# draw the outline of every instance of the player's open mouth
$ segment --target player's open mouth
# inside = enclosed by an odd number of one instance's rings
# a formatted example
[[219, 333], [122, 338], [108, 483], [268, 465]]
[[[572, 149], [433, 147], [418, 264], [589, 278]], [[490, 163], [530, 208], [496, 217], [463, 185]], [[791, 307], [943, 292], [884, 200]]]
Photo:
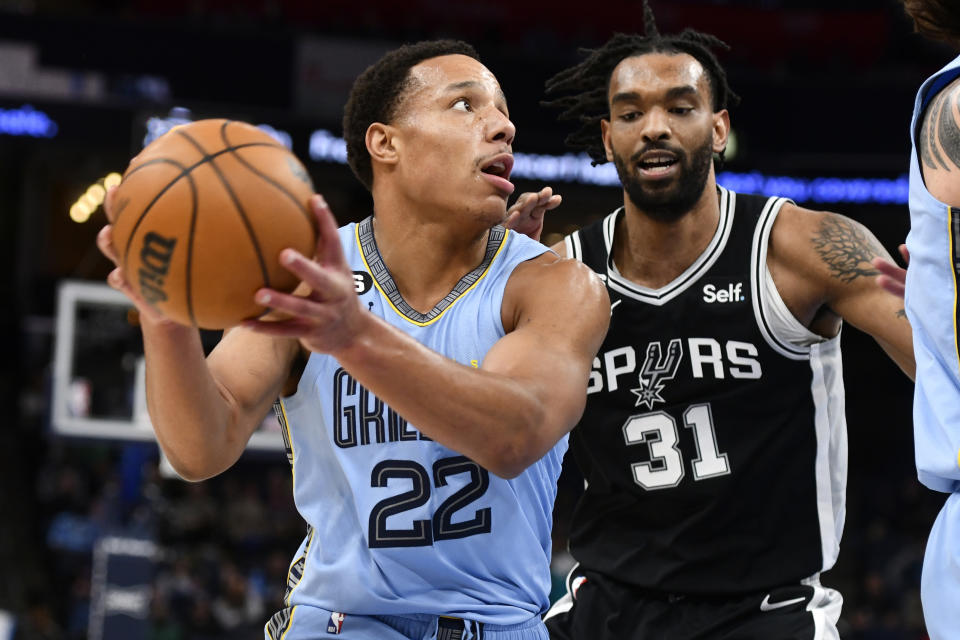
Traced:
[[659, 177], [666, 176], [672, 173], [679, 164], [679, 160], [675, 154], [665, 151], [652, 151], [642, 155], [637, 165], [642, 174], [647, 177]]
[[480, 170], [486, 180], [502, 191], [509, 195], [513, 192], [515, 187], [509, 180], [510, 174], [512, 170], [514, 162], [513, 158], [511, 154], [503, 153], [505, 154], [499, 154], [488, 159], [480, 166]]

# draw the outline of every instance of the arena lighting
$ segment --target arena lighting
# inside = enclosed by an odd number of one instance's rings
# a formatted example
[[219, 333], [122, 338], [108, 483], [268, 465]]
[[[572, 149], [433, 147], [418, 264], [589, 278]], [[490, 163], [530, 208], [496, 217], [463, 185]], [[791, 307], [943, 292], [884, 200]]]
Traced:
[[46, 113], [36, 110], [31, 105], [24, 105], [18, 109], [0, 109], [0, 135], [23, 136], [38, 138], [54, 138], [58, 131], [58, 126]]
[[115, 172], [111, 172], [102, 179], [90, 185], [86, 190], [69, 209], [69, 216], [74, 222], [81, 223], [85, 223], [104, 201], [108, 189], [119, 184], [122, 178], [120, 174]]
[[82, 223], [87, 221], [92, 213], [85, 203], [77, 202], [70, 207], [69, 213], [70, 219], [77, 223]]
[[105, 177], [103, 181], [103, 186], [108, 190], [111, 188], [119, 185], [122, 179], [122, 175], [116, 172], [112, 172]]
[[[824, 177], [808, 178], [768, 175], [757, 172], [743, 173], [722, 171], [717, 174], [717, 181], [724, 186], [738, 192], [783, 196], [801, 202], [864, 204], [906, 205], [909, 191], [908, 178], [905, 174], [893, 179]], [[512, 177], [549, 182], [570, 182], [603, 186], [620, 186], [614, 165], [608, 163], [594, 167], [586, 153], [557, 155], [516, 153]], [[344, 141], [327, 130], [320, 129], [311, 133], [308, 157], [317, 162], [346, 163], [346, 146]]]
[[[144, 147], [165, 133], [180, 125], [189, 123], [194, 121], [191, 111], [183, 107], [173, 107], [165, 118], [156, 116], [147, 119], [146, 126], [147, 132], [143, 141]], [[267, 123], [255, 125], [287, 148], [292, 150], [292, 137], [288, 132], [277, 129]]]
[[89, 187], [85, 195], [93, 199], [93, 200], [97, 206], [103, 203], [107, 189], [102, 185], [97, 182]]
[[85, 204], [91, 211], [95, 210], [99, 205], [95, 198], [90, 194], [89, 190], [85, 193], [79, 198], [78, 202]]
[[731, 161], [737, 157], [739, 150], [739, 138], [735, 130], [731, 128], [729, 132], [724, 156], [727, 161]]

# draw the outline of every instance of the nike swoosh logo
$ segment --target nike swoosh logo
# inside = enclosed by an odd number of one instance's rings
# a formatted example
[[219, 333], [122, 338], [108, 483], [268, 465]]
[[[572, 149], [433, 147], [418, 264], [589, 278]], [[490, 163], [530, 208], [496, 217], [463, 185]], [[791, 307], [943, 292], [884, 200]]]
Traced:
[[802, 602], [807, 599], [804, 597], [800, 597], [788, 600], [771, 603], [769, 602], [770, 596], [768, 593], [760, 604], [761, 611], [769, 611], [774, 610], [794, 604]]

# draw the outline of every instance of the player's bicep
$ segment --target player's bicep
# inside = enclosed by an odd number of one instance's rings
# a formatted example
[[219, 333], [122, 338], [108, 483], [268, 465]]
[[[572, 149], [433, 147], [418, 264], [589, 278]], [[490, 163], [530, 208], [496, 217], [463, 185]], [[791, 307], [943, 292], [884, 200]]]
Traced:
[[911, 328], [906, 319], [902, 299], [887, 292], [877, 284], [876, 279], [881, 273], [872, 265], [873, 258], [880, 257], [893, 261], [890, 255], [869, 229], [859, 223], [840, 215], [825, 212], [821, 217], [813, 237], [814, 248], [819, 260], [819, 272], [827, 292], [827, 305], [845, 321], [874, 337], [897, 363], [912, 377], [914, 370]]
[[515, 329], [495, 344], [485, 357], [482, 369], [510, 377], [529, 390], [546, 409], [547, 423], [551, 429], [563, 433], [572, 428], [582, 413], [591, 363], [604, 338], [609, 322], [609, 299], [602, 283], [586, 266], [575, 261], [563, 260], [547, 267], [552, 270], [548, 277], [537, 280], [536, 285], [523, 288]]

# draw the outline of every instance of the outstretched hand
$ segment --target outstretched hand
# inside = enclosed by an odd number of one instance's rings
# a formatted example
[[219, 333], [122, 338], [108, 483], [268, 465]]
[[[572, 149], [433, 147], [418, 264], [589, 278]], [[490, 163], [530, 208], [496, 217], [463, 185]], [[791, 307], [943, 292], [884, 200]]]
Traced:
[[552, 188], [548, 186], [537, 192], [526, 192], [520, 195], [516, 202], [507, 210], [507, 217], [504, 226], [526, 236], [539, 241], [543, 229], [544, 215], [546, 211], [554, 209], [561, 204], [562, 198], [559, 194], [553, 194]]
[[280, 253], [281, 265], [301, 280], [301, 289], [308, 291], [302, 295], [285, 293], [269, 288], [261, 288], [255, 294], [256, 303], [282, 313], [283, 320], [252, 320], [244, 322], [244, 326], [261, 334], [298, 339], [307, 350], [324, 353], [331, 353], [351, 345], [358, 336], [367, 317], [356, 293], [352, 274], [341, 245], [336, 222], [331, 211], [322, 196], [316, 194], [309, 203], [318, 223], [318, 237], [315, 257], [311, 259], [293, 249], [287, 248]]
[[[877, 279], [877, 284], [882, 288], [892, 294], [902, 298], [904, 297], [905, 290], [906, 268], [900, 267], [894, 263], [883, 258], [878, 257], [872, 260], [872, 264], [881, 274]], [[898, 248], [900, 253], [904, 260], [905, 264], [909, 265], [909, 253], [905, 244], [901, 244]]]

